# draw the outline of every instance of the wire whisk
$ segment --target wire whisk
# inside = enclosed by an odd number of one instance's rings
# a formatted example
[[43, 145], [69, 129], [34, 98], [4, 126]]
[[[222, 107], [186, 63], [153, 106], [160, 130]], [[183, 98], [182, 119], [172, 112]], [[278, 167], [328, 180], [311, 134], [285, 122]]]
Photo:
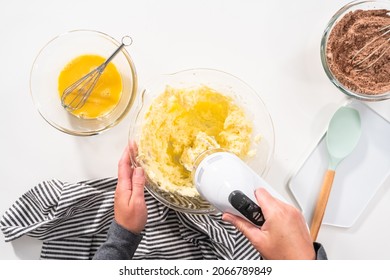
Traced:
[[132, 38], [128, 36], [124, 36], [121, 41], [121, 45], [100, 65], [90, 72], [72, 84], [64, 90], [61, 99], [61, 104], [67, 111], [71, 112], [79, 109], [84, 106], [87, 100], [91, 94], [99, 79], [102, 74], [107, 66], [111, 61], [119, 52], [123, 47], [128, 46], [132, 44]]
[[352, 65], [356, 71], [362, 71], [367, 69], [371, 67], [377, 63], [387, 52], [390, 48], [390, 25], [387, 25], [378, 30], [379, 34], [373, 38], [366, 44], [360, 49], [357, 52], [352, 58]]

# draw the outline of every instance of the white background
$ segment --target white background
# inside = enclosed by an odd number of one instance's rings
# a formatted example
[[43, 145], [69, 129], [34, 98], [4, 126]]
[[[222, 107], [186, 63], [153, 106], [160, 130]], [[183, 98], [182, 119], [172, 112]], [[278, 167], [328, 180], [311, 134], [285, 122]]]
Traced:
[[[33, 105], [29, 89], [29, 78], [31, 66], [39, 50], [51, 39], [61, 33], [77, 29], [91, 29], [104, 32], [119, 40], [125, 34], [131, 35], [135, 42], [128, 49], [136, 66], [140, 85], [155, 75], [199, 67], [223, 70], [241, 78], [258, 92], [268, 108], [274, 122], [276, 137], [276, 151], [274, 160], [266, 180], [289, 200], [294, 202], [288, 189], [287, 182], [291, 173], [314, 146], [324, 131], [332, 114], [346, 99], [330, 82], [322, 69], [319, 53], [320, 40], [326, 25], [333, 14], [348, 1], [253, 1], [213, 1], [209, 0], [183, 1], [80, 0], [54, 1], [44, 0], [26, 1], [16, 0], [12, 1], [0, 0], [0, 91], [2, 99], [1, 113], [0, 178], [0, 214], [7, 210], [16, 199], [40, 181], [53, 178], [71, 182], [116, 175], [117, 162], [127, 141], [128, 131], [132, 120], [128, 117], [115, 127], [101, 135], [83, 138], [71, 136], [57, 131], [44, 121]], [[321, 229], [318, 239], [325, 247], [330, 259], [390, 259], [390, 224], [388, 216], [390, 212], [390, 180], [387, 180], [354, 226], [348, 229], [325, 226]], [[42, 242], [26, 236], [7, 244], [0, 233], [0, 259], [38, 259]], [[390, 120], [390, 101], [369, 104], [386, 118]]]

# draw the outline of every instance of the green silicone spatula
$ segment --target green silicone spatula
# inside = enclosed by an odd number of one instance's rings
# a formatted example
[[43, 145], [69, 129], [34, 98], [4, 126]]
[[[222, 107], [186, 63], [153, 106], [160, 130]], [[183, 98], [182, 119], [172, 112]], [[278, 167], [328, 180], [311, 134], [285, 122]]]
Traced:
[[329, 158], [329, 165], [321, 189], [311, 223], [310, 231], [313, 241], [316, 240], [324, 215], [334, 178], [336, 169], [339, 163], [353, 151], [359, 141], [361, 133], [361, 123], [359, 111], [349, 107], [340, 107], [333, 116], [329, 124], [326, 136], [326, 141]]

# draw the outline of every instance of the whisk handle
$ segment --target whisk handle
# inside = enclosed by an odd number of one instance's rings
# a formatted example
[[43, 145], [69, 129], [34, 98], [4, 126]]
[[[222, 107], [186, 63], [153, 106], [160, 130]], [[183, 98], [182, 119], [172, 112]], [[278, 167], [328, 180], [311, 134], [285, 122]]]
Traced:
[[105, 68], [105, 67], [118, 53], [124, 46], [128, 46], [132, 44], [132, 38], [128, 36], [124, 36], [122, 39], [121, 44], [114, 52], [110, 57], [108, 57], [102, 66], [104, 66], [101, 68]]

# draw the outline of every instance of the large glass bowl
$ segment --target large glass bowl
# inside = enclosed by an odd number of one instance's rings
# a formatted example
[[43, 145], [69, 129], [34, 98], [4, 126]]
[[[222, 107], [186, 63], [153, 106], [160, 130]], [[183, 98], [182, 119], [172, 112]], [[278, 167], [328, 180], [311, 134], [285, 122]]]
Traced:
[[354, 1], [349, 3], [336, 12], [330, 20], [323, 34], [321, 42], [321, 46], [320, 51], [322, 64], [326, 74], [332, 83], [342, 92], [348, 96], [359, 100], [368, 101], [378, 101], [385, 100], [390, 98], [390, 92], [385, 92], [381, 94], [374, 95], [370, 94], [366, 94], [359, 92], [353, 91], [341, 83], [335, 76], [332, 72], [329, 66], [326, 53], [328, 42], [329, 37], [334, 27], [347, 13], [358, 10], [370, 10], [385, 9], [390, 10], [390, 1]]
[[[269, 169], [271, 160], [274, 152], [274, 132], [272, 120], [265, 105], [256, 92], [244, 82], [238, 78], [230, 74], [216, 70], [208, 69], [191, 69], [171, 74], [163, 75], [157, 77], [147, 84], [137, 98], [135, 104], [130, 112], [132, 123], [129, 132], [129, 140], [138, 143], [141, 135], [144, 117], [154, 99], [165, 91], [166, 86], [170, 86], [176, 88], [190, 88], [202, 86], [207, 86], [225, 95], [233, 97], [235, 103], [245, 110], [247, 116], [253, 123], [253, 138], [257, 135], [262, 136], [260, 141], [253, 140], [253, 146], [257, 151], [255, 156], [245, 162], [258, 174], [264, 176]], [[187, 213], [201, 214], [210, 213], [216, 210], [210, 204], [201, 197], [188, 197], [175, 193], [167, 192], [163, 190], [146, 174], [147, 179], [146, 188], [155, 198], [167, 206], [175, 210]], [[145, 163], [132, 157], [133, 164], [143, 166]]]
[[93, 54], [108, 58], [121, 43], [103, 33], [89, 30], [75, 30], [59, 35], [47, 43], [38, 54], [32, 66], [30, 80], [30, 89], [34, 104], [43, 118], [52, 126], [61, 131], [72, 135], [83, 136], [95, 135], [112, 127], [121, 121], [128, 112], [135, 99], [137, 88], [137, 78], [135, 68], [132, 59], [124, 47], [115, 57], [112, 61], [120, 74], [122, 82], [122, 91], [120, 101], [113, 110], [103, 116], [92, 119], [81, 118], [71, 114], [62, 107], [58, 89], [58, 77], [65, 65], [78, 56], [86, 54]]

